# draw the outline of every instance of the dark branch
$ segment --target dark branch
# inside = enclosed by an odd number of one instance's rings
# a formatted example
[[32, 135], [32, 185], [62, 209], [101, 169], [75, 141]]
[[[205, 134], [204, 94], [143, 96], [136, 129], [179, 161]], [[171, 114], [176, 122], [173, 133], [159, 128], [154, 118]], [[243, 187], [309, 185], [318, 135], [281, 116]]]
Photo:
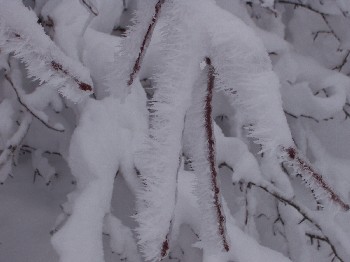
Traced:
[[92, 5], [93, 4], [89, 1], [85, 0], [81, 0], [82, 4], [87, 8], [87, 10], [95, 16], [98, 16], [99, 13], [96, 7]]
[[214, 194], [214, 204], [216, 211], [219, 229], [219, 234], [222, 238], [224, 249], [229, 252], [229, 247], [228, 242], [226, 238], [225, 220], [220, 201], [220, 191], [217, 179], [217, 171], [215, 155], [215, 141], [213, 129], [212, 112], [212, 101], [213, 93], [215, 78], [215, 70], [213, 66], [209, 57], [205, 59], [208, 68], [207, 79], [207, 93], [205, 103], [205, 116], [204, 114], [205, 122], [205, 127], [207, 139], [208, 155], [208, 160], [210, 167], [211, 178], [212, 186], [212, 190]]
[[63, 66], [59, 63], [53, 60], [52, 62], [51, 60], [51, 66], [55, 71], [63, 73], [65, 75], [70, 77], [71, 78], [78, 84], [80, 90], [81, 89], [83, 91], [92, 91], [92, 89], [91, 85], [88, 84], [80, 81], [75, 77], [70, 74], [67, 70], [63, 68]]
[[7, 80], [10, 84], [10, 85], [13, 89], [17, 97], [18, 102], [31, 114], [44, 125], [48, 128], [52, 130], [60, 132], [64, 132], [66, 130], [58, 128], [52, 126], [40, 117], [27, 105], [23, 102], [23, 100], [20, 95], [19, 92], [11, 79], [8, 74], [5, 74], [6, 81]]
[[345, 66], [348, 61], [349, 56], [350, 54], [350, 50], [348, 50], [346, 54], [341, 63], [342, 64], [338, 64], [340, 65], [334, 67], [334, 68], [331, 69], [333, 70], [339, 70], [337, 71], [341, 72], [342, 68]]
[[317, 235], [313, 233], [310, 233], [306, 232], [305, 235], [309, 237], [311, 239], [311, 243], [313, 239], [314, 239], [325, 242], [329, 245], [334, 255], [340, 262], [344, 262], [344, 261], [337, 253], [335, 246], [329, 241], [328, 237]]
[[145, 35], [142, 42], [138, 56], [135, 62], [131, 73], [128, 80], [127, 85], [130, 86], [132, 85], [135, 78], [140, 70], [143, 58], [144, 58], [147, 49], [152, 37], [153, 32], [160, 14], [161, 8], [165, 1], [166, 0], [159, 0], [157, 4], [155, 6], [155, 11], [150, 24], [149, 25]]

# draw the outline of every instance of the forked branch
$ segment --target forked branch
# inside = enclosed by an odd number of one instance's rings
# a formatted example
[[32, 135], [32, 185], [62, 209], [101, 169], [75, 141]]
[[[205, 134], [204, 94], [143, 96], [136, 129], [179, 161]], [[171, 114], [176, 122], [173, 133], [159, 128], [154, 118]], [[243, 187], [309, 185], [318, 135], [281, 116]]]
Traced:
[[[306, 208], [302, 204], [297, 202], [296, 200], [292, 199], [276, 188], [275, 186], [268, 182], [261, 182], [259, 183], [255, 181], [244, 181], [248, 188], [255, 187], [260, 189], [272, 196], [277, 200], [282, 203], [291, 207], [297, 211], [303, 218], [299, 223], [300, 224], [305, 221], [307, 221], [315, 227], [322, 235], [317, 235], [313, 234], [315, 238], [319, 237], [323, 241], [329, 245], [334, 255], [339, 261], [343, 262], [344, 260], [340, 255], [338, 250], [333, 242], [338, 242], [337, 238], [332, 240], [326, 233], [322, 225], [313, 217], [314, 215]], [[231, 169], [233, 168], [225, 164], [226, 165], [220, 164], [220, 166], [226, 166]], [[306, 237], [311, 235], [307, 232], [305, 232]]]
[[[307, 220], [319, 230], [323, 236], [320, 236], [321, 240], [327, 243], [331, 248], [334, 255], [339, 261], [343, 262], [344, 261], [339, 255], [335, 246], [326, 234], [325, 234], [323, 229], [320, 224], [315, 221], [312, 216], [310, 216], [309, 212], [304, 209], [300, 204], [282, 195], [281, 193], [274, 190], [272, 186], [264, 185], [259, 185], [255, 183], [251, 182], [248, 182], [248, 186], [253, 186], [261, 189], [274, 197], [279, 201], [294, 208], [297, 212], [303, 216], [303, 220], [301, 222], [304, 220]], [[306, 231], [305, 235], [308, 236], [308, 234]]]

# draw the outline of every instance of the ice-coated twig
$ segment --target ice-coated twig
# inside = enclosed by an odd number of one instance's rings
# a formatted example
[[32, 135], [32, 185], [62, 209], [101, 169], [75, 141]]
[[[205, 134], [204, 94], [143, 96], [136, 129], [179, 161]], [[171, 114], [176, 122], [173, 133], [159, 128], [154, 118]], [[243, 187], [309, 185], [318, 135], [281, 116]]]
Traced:
[[129, 76], [129, 79], [127, 83], [128, 86], [131, 86], [135, 78], [140, 70], [142, 61], [145, 55], [148, 46], [151, 40], [153, 32], [160, 14], [161, 8], [165, 0], [159, 0], [155, 6], [154, 15], [153, 13], [152, 19], [145, 34], [139, 51], [138, 56], [133, 66], [132, 71]]
[[[339, 252], [333, 242], [337, 242], [340, 241], [336, 238], [331, 238], [325, 231], [323, 227], [309, 210], [300, 203], [293, 199], [287, 196], [273, 185], [266, 181], [261, 181], [259, 184], [257, 181], [251, 182], [253, 181], [244, 181], [247, 185], [247, 187], [255, 187], [260, 189], [264, 191], [275, 198], [282, 203], [291, 207], [295, 209], [303, 218], [303, 219], [300, 223], [306, 220], [310, 222], [316, 229], [320, 231], [322, 239], [330, 246], [334, 254], [340, 261], [344, 261], [339, 254]], [[307, 231], [305, 234], [308, 235]]]
[[34, 108], [31, 108], [31, 106], [26, 104], [23, 100], [20, 94], [20, 92], [15, 85], [11, 78], [8, 74], [5, 74], [5, 77], [14, 91], [17, 97], [18, 102], [35, 118], [48, 128], [52, 130], [60, 132], [64, 132], [66, 130], [62, 127], [56, 127], [52, 125], [47, 121], [39, 116]]
[[218, 183], [218, 177], [215, 153], [215, 140], [213, 127], [212, 112], [212, 102], [214, 85], [215, 77], [215, 70], [213, 66], [209, 57], [206, 57], [205, 60], [208, 68], [207, 75], [207, 86], [205, 103], [204, 112], [205, 125], [207, 144], [207, 159], [209, 163], [210, 167], [210, 171], [212, 187], [211, 189], [214, 194], [214, 205], [216, 210], [219, 236], [221, 236], [223, 246], [226, 251], [229, 251], [229, 247], [226, 234], [225, 220], [220, 199], [220, 191]]
[[[319, 172], [313, 167], [310, 162], [301, 155], [296, 148], [292, 147], [281, 147], [283, 152], [287, 156], [282, 158], [282, 160], [290, 164], [293, 169], [300, 173], [303, 179], [310, 188], [314, 190], [321, 190], [327, 194], [328, 198], [339, 206], [345, 211], [348, 211], [350, 208], [349, 204], [342, 200], [342, 199], [331, 187], [325, 180]], [[315, 186], [312, 185], [314, 182]]]
[[[0, 44], [1, 50], [5, 53], [14, 53], [14, 56], [21, 59], [26, 65], [29, 76], [39, 80], [41, 83], [46, 82], [60, 91], [64, 95], [75, 102], [79, 101], [92, 92], [92, 82], [89, 71], [78, 62], [73, 60], [64, 54], [52, 41], [45, 33], [43, 29], [37, 22], [37, 17], [34, 12], [29, 10], [18, 0], [9, 1], [5, 0], [0, 0], [1, 9], [0, 10]], [[15, 13], [22, 19], [15, 19], [11, 15]]]
[[300, 204], [293, 200], [283, 195], [284, 194], [275, 189], [273, 185], [266, 184], [264, 185], [260, 185], [252, 182], [248, 182], [248, 185], [253, 186], [259, 188], [269, 194], [276, 198], [279, 201], [294, 208], [295, 210], [303, 216], [303, 219], [308, 221], [313, 225], [320, 231], [323, 236], [321, 237], [326, 241], [324, 242], [328, 243], [332, 250], [334, 254], [340, 261], [344, 261], [339, 255], [335, 246], [330, 239], [325, 233], [323, 229], [319, 223], [315, 221], [315, 220], [309, 211]]
[[196, 175], [196, 179], [195, 192], [198, 197], [200, 209], [202, 213], [201, 224], [201, 247], [209, 253], [215, 253], [223, 251], [228, 252], [230, 249], [225, 222], [226, 220], [222, 207], [222, 203], [217, 166], [217, 161], [216, 142], [214, 134], [214, 127], [212, 102], [215, 83], [216, 74], [210, 58], [206, 57], [204, 62], [205, 66], [199, 76], [193, 89], [192, 104], [187, 113], [186, 117], [184, 137], [184, 153], [190, 159], [193, 170]]
[[[107, 78], [111, 87], [110, 91], [114, 94], [117, 94], [124, 97], [126, 93], [130, 92], [130, 88], [133, 84], [135, 79], [140, 71], [142, 62], [152, 38], [153, 33], [160, 16], [161, 10], [166, 0], [150, 0], [148, 1], [139, 1], [138, 8], [134, 18], [134, 25], [128, 28], [125, 34], [125, 37], [122, 38], [120, 50], [115, 54], [116, 65], [114, 69]], [[122, 83], [122, 87], [116, 88], [115, 87], [116, 82]]]
[[[330, 245], [335, 257], [339, 259], [339, 261], [346, 261], [341, 258], [349, 256], [343, 252], [347, 253], [346, 248], [342, 249], [337, 248], [336, 243], [340, 243], [344, 242], [343, 247], [346, 247], [348, 240], [344, 240], [344, 236], [339, 233], [339, 229], [329, 230], [329, 226], [327, 220], [322, 219], [322, 214], [318, 212], [321, 216], [319, 217], [300, 202], [296, 200], [294, 196], [287, 195], [284, 191], [282, 191], [274, 185], [264, 179], [252, 179], [248, 177], [240, 179], [240, 182], [245, 184], [249, 188], [255, 187], [260, 189], [272, 196], [277, 200], [282, 203], [293, 208], [303, 217], [299, 224], [303, 223], [305, 221], [309, 222], [320, 232], [316, 233], [325, 240], [323, 241]], [[233, 170], [232, 166], [231, 166], [226, 163], [219, 163], [219, 168], [224, 166], [232, 170]], [[308, 232], [305, 232], [305, 235], [308, 235]]]

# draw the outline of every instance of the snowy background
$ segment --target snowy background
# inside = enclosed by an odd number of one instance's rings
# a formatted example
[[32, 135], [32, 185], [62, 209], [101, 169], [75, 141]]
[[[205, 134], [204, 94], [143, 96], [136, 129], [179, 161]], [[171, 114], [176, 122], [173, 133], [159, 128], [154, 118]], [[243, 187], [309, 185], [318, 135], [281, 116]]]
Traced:
[[350, 0], [35, 0], [0, 0], [0, 262], [92, 262], [127, 261], [235, 262], [284, 261], [307, 262], [350, 261], [350, 210], [350, 62]]

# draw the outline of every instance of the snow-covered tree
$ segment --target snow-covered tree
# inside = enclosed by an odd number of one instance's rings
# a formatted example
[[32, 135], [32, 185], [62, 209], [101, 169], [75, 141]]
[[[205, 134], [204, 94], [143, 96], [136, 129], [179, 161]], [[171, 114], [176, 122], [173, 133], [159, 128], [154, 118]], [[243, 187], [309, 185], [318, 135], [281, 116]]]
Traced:
[[345, 0], [19, 0], [0, 0], [0, 222], [0, 261], [96, 262], [113, 261], [251, 262], [268, 261], [349, 261], [350, 253], [349, 195], [350, 189], [350, 141], [350, 66], [348, 62], [350, 51], [350, 2]]

